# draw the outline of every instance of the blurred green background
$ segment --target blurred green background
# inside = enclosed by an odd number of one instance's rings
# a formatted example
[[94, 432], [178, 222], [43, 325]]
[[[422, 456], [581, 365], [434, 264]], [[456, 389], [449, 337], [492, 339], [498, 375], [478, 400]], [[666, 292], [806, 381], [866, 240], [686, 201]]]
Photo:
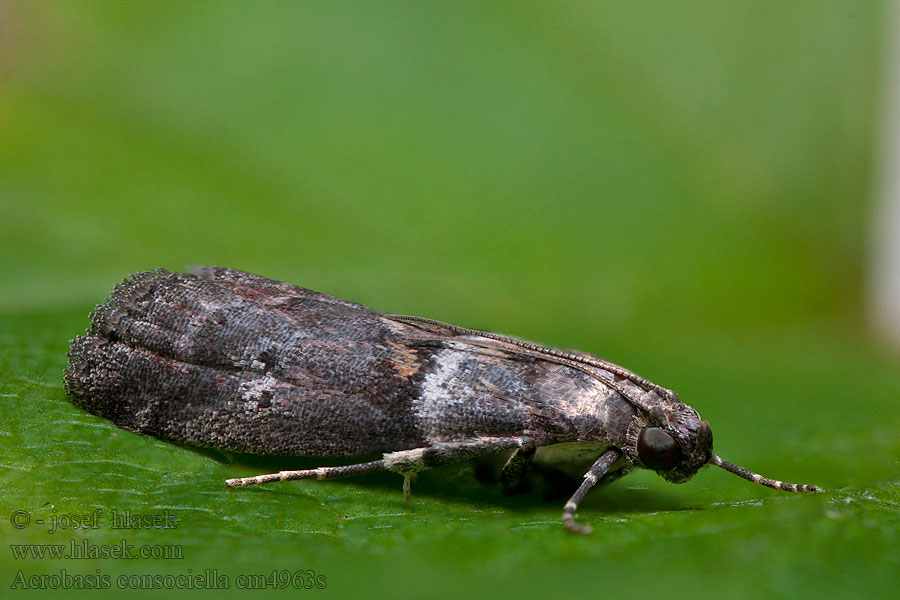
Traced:
[[[228, 575], [309, 569], [328, 578], [324, 597], [385, 592], [392, 597], [619, 596], [662, 591], [669, 597], [877, 597], [896, 589], [900, 571], [900, 359], [863, 323], [863, 297], [887, 8], [880, 2], [636, 3], [12, 2], [0, 4], [0, 524], [8, 543], [169, 544], [183, 548], [182, 560], [68, 560], [0, 558], [0, 586], [12, 586], [17, 574], [109, 574], [114, 595], [118, 575], [217, 572]], [[562, 501], [534, 495], [512, 499], [476, 482], [471, 464], [422, 474], [407, 508], [397, 478], [388, 476], [225, 491], [222, 480], [282, 467], [265, 461], [229, 463], [124, 431], [74, 408], [61, 389], [67, 341], [88, 326], [88, 313], [125, 274], [159, 266], [178, 270], [191, 263], [229, 265], [396, 312], [417, 314], [599, 354], [676, 390], [713, 425], [719, 455], [769, 476], [826, 487], [818, 496], [791, 496], [752, 485], [720, 470], [706, 470], [681, 487], [642, 471], [591, 493], [580, 510], [580, 521], [596, 526], [593, 537], [570, 536], [558, 522]], [[49, 533], [42, 526], [14, 529], [6, 515], [23, 509], [34, 519], [104, 510], [101, 527]], [[106, 519], [112, 510], [178, 515], [178, 529], [114, 530]]]

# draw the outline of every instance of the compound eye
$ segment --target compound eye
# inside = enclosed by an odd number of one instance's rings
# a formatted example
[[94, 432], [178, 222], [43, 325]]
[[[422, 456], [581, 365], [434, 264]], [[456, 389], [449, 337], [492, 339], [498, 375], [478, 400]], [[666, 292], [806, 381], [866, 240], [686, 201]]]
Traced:
[[661, 428], [655, 427], [646, 427], [640, 434], [637, 446], [639, 458], [649, 468], [656, 471], [666, 471], [675, 467], [684, 460], [684, 455], [673, 438]]

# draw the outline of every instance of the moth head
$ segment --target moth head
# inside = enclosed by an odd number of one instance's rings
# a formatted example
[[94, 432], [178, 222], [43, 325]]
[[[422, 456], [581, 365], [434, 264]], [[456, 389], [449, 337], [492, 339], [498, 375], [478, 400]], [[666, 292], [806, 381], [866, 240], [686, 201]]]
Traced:
[[635, 452], [638, 462], [643, 466], [656, 472], [670, 482], [681, 483], [691, 478], [699, 469], [710, 461], [712, 456], [712, 434], [708, 423], [697, 418], [695, 423], [684, 423], [678, 426], [668, 423], [646, 424], [637, 432], [635, 448]]
[[713, 442], [711, 429], [707, 421], [701, 421], [695, 411], [684, 404], [676, 405], [673, 397], [665, 408], [651, 409], [643, 422], [637, 422], [629, 437], [635, 441], [630, 454], [634, 462], [654, 471], [667, 480], [674, 483], [683, 483], [692, 477], [699, 469], [707, 464], [712, 464], [757, 484], [784, 491], [795, 492], [815, 492], [822, 491], [817, 486], [787, 483], [765, 477], [722, 459], [713, 452]]
[[627, 427], [624, 452], [631, 463], [654, 471], [669, 482], [678, 483], [686, 482], [703, 466], [709, 462], [713, 453], [712, 433], [709, 424], [701, 419], [695, 410], [682, 402], [674, 392], [665, 389], [665, 393], [648, 392], [636, 398], [636, 414]]

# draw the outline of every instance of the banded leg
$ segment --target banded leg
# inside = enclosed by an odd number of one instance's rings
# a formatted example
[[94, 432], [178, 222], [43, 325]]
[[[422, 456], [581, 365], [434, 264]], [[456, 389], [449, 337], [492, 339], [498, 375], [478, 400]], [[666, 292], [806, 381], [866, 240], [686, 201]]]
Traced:
[[710, 463], [720, 467], [747, 480], [773, 489], [790, 492], [798, 492], [803, 493], [808, 492], [817, 493], [823, 490], [817, 486], [806, 484], [796, 484], [784, 482], [765, 477], [722, 459], [716, 455], [711, 456]]
[[285, 481], [301, 479], [314, 479], [323, 480], [339, 478], [386, 470], [385, 459], [380, 460], [343, 466], [323, 467], [305, 470], [282, 471], [274, 473], [244, 478], [227, 479], [225, 483], [227, 487], [243, 487], [251, 485], [258, 485], [278, 481]]
[[621, 456], [621, 452], [614, 448], [610, 448], [596, 460], [584, 476], [584, 481], [564, 506], [562, 520], [567, 529], [574, 532], [584, 534], [590, 534], [593, 529], [588, 525], [581, 525], [575, 522], [574, 517], [578, 506], [591, 488], [606, 475], [609, 469]]
[[465, 460], [486, 454], [513, 449], [522, 449], [531, 448], [532, 452], [535, 445], [533, 439], [526, 437], [483, 437], [455, 442], [440, 442], [427, 447], [389, 453], [384, 455], [387, 470], [399, 473], [404, 476], [403, 492], [408, 504], [410, 500], [410, 480], [417, 472], [433, 467]]
[[534, 447], [532, 438], [522, 437], [485, 437], [457, 442], [437, 443], [431, 446], [383, 454], [384, 459], [358, 464], [281, 472], [245, 478], [230, 479], [225, 482], [227, 487], [240, 487], [263, 484], [272, 482], [302, 479], [315, 479], [322, 480], [339, 478], [386, 470], [397, 472], [404, 476], [404, 496], [409, 500], [410, 486], [410, 477], [416, 473], [428, 468], [468, 459], [483, 454], [518, 448]]
[[533, 459], [537, 448], [533, 447], [522, 447], [518, 448], [512, 453], [500, 472], [500, 481], [505, 493], [512, 493], [518, 490], [526, 483], [525, 479], [533, 466]]

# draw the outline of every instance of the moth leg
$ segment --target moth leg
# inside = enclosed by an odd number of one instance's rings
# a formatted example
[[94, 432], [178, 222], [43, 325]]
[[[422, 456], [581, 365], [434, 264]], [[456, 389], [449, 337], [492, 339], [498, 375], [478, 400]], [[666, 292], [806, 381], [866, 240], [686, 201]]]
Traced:
[[226, 487], [240, 487], [263, 484], [278, 481], [286, 481], [300, 479], [314, 479], [323, 480], [339, 478], [386, 470], [386, 461], [382, 459], [369, 462], [342, 466], [322, 467], [305, 470], [282, 471], [274, 473], [244, 478], [239, 478], [226, 480]]
[[385, 469], [399, 473], [404, 476], [404, 496], [409, 501], [410, 478], [419, 471], [445, 464], [462, 461], [482, 455], [512, 449], [530, 449], [533, 454], [534, 441], [527, 437], [483, 437], [455, 442], [440, 442], [429, 446], [384, 454]]
[[404, 495], [408, 500], [410, 489], [410, 478], [419, 471], [443, 464], [465, 460], [482, 454], [533, 445], [533, 441], [526, 437], [515, 437], [501, 438], [480, 438], [458, 442], [438, 443], [431, 446], [389, 453], [385, 454], [383, 459], [369, 462], [343, 466], [321, 467], [313, 469], [285, 471], [245, 478], [230, 479], [225, 482], [227, 487], [242, 487], [280, 481], [303, 479], [327, 480], [387, 470], [399, 473], [404, 476]]
[[606, 475], [609, 469], [621, 456], [621, 452], [614, 448], [610, 448], [596, 460], [584, 476], [584, 481], [564, 506], [562, 520], [567, 529], [574, 532], [584, 534], [590, 534], [593, 529], [588, 525], [582, 525], [575, 522], [574, 517], [578, 506], [590, 489], [601, 479]]
[[403, 489], [404, 499], [408, 507], [411, 503], [411, 479], [414, 474], [404, 474]]
[[520, 484], [522, 484], [533, 465], [533, 458], [535, 454], [536, 448], [532, 447], [521, 447], [514, 450], [500, 472], [500, 481], [505, 491], [510, 492], [514, 491]]

